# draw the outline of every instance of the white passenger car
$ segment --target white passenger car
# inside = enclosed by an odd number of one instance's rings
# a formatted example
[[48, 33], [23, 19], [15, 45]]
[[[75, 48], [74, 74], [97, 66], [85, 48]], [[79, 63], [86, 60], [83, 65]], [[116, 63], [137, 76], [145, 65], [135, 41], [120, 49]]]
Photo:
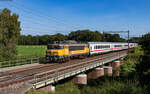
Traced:
[[[99, 54], [108, 52], [112, 51], [116, 51], [121, 50], [128, 49], [128, 43], [124, 43], [114, 42], [88, 42], [90, 51], [90, 55]], [[137, 46], [137, 44], [135, 43], [129, 43], [129, 48], [133, 48]]]
[[88, 42], [90, 51], [90, 55], [96, 54], [105, 53], [111, 51], [112, 51], [112, 46], [111, 42]]

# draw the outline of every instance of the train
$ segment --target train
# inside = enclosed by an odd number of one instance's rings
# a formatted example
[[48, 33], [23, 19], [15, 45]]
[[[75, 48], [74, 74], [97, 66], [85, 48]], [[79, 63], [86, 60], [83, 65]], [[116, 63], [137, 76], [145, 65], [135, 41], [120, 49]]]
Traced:
[[85, 43], [60, 43], [48, 44], [47, 47], [46, 55], [46, 59], [53, 62], [61, 62], [70, 60], [71, 58], [78, 57], [82, 57], [80, 56], [84, 57], [88, 56], [99, 55], [101, 54], [110, 52], [115, 51], [125, 50], [129, 48], [132, 49], [130, 48], [134, 48], [139, 44], [135, 43], [128, 43], [112, 42], [89, 42]]

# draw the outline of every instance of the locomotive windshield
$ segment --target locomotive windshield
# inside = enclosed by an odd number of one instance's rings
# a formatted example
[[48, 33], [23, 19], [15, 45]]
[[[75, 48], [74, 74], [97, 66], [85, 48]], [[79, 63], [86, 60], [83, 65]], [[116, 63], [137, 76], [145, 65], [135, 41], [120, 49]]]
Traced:
[[63, 46], [53, 45], [48, 45], [47, 48], [50, 49], [63, 49]]

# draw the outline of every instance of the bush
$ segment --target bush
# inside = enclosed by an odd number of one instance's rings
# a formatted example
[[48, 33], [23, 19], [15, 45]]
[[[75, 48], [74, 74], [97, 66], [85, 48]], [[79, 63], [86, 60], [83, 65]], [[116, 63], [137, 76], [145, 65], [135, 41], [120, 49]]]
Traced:
[[138, 87], [136, 83], [128, 83], [128, 84], [124, 82], [120, 81], [122, 82], [112, 81], [107, 81], [103, 82], [104, 83], [98, 85], [98, 86], [91, 87], [89, 86], [85, 86], [82, 90], [82, 94], [148, 94], [148, 90], [147, 92], [146, 88]]

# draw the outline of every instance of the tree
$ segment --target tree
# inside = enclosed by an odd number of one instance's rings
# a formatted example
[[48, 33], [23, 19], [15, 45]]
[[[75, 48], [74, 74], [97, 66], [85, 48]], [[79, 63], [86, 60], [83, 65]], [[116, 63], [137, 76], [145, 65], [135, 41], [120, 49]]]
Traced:
[[58, 33], [56, 34], [51, 36], [51, 41], [62, 41], [67, 40], [67, 37], [65, 35]]
[[141, 37], [132, 37], [132, 39], [131, 37], [129, 41], [135, 43], [139, 43], [141, 39]]
[[144, 49], [145, 54], [150, 54], [150, 33], [147, 34], [144, 35], [144, 37], [143, 35], [139, 44], [142, 45], [143, 51]]
[[13, 57], [17, 54], [16, 49], [17, 40], [18, 40], [20, 33], [21, 28], [20, 27], [20, 22], [18, 20], [19, 16], [17, 14], [13, 13], [12, 15], [10, 10], [5, 8], [6, 9], [3, 9], [0, 15], [0, 37], [1, 45], [2, 45], [0, 49], [1, 50], [3, 50], [0, 53], [1, 53], [0, 56], [2, 58], [8, 58]]
[[136, 72], [137, 72], [139, 76], [139, 80], [142, 85], [145, 86], [143, 85], [148, 85], [148, 86], [150, 90], [150, 80], [149, 82], [150, 76], [150, 62], [149, 64], [150, 60], [150, 56], [148, 55], [143, 55], [145, 56], [141, 56], [141, 58], [140, 63], [136, 65]]
[[122, 38], [121, 38], [119, 34], [114, 34], [104, 33], [103, 36], [103, 41], [106, 42], [125, 42], [126, 40]]
[[137, 63], [136, 69], [139, 76], [140, 83], [144, 86], [145, 85], [147, 85], [150, 90], [150, 80], [149, 82], [150, 76], [150, 62], [149, 64], [150, 60], [150, 33], [147, 34], [144, 35], [144, 37], [143, 35], [139, 44], [142, 45], [142, 49], [144, 50], [144, 55], [142, 56], [141, 57], [140, 63], [138, 65]]
[[111, 42], [112, 40], [112, 35], [108, 33], [103, 33], [102, 37], [103, 35], [103, 42]]
[[95, 41], [101, 41], [102, 37], [101, 39], [101, 34], [97, 31], [94, 32], [89, 30], [78, 30], [74, 32], [72, 32], [68, 35], [68, 39], [71, 40], [75, 40], [80, 42], [84, 42]]

